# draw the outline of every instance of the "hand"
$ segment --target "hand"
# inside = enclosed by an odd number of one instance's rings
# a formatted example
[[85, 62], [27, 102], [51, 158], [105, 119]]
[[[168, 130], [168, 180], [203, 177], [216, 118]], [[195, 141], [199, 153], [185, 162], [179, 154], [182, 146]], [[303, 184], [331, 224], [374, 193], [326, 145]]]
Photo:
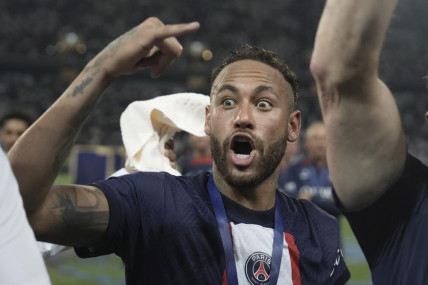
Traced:
[[172, 138], [165, 143], [165, 147], [164, 154], [170, 161], [170, 164], [172, 168], [177, 169], [175, 161], [176, 161], [176, 156], [173, 150], [174, 150], [174, 142]]
[[312, 195], [308, 192], [302, 192], [300, 193], [299, 193], [298, 197], [299, 199], [303, 199], [311, 201], [312, 199]]
[[175, 37], [196, 31], [199, 27], [199, 23], [195, 22], [184, 24], [166, 25], [157, 18], [152, 17], [147, 19], [139, 25], [121, 36], [112, 42], [105, 48], [88, 64], [87, 68], [92, 69], [96, 69], [100, 68], [108, 77], [113, 78], [117, 77], [121, 75], [131, 73], [146, 67], [151, 67], [151, 77], [158, 77], [175, 59], [179, 57], [182, 51], [182, 47]]

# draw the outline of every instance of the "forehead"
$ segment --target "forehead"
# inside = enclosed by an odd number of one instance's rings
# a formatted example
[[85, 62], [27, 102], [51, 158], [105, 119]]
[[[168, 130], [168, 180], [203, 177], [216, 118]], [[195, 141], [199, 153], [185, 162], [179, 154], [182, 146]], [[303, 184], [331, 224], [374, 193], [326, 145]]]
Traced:
[[18, 118], [11, 118], [4, 121], [3, 128], [27, 128], [28, 126], [27, 122]]
[[219, 74], [213, 83], [211, 93], [211, 95], [215, 94], [218, 89], [227, 84], [231, 84], [239, 89], [248, 88], [255, 88], [259, 86], [266, 86], [270, 87], [275, 91], [279, 93], [285, 93], [290, 95], [293, 93], [291, 85], [287, 82], [282, 74], [276, 69], [264, 63], [253, 60], [240, 60], [227, 65]]
[[325, 135], [326, 132], [325, 127], [325, 126], [321, 124], [317, 124], [308, 128], [307, 133], [306, 131], [306, 136], [307, 138], [311, 138], [315, 136]]

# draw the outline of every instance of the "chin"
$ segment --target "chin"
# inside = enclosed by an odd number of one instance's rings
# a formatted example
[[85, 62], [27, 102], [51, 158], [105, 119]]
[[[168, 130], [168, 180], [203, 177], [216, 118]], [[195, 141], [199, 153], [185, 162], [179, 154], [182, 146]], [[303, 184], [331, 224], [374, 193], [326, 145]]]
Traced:
[[237, 188], [250, 188], [258, 185], [263, 182], [265, 178], [260, 176], [260, 174], [255, 171], [252, 171], [248, 169], [244, 170], [234, 169], [227, 171], [227, 173], [223, 176], [226, 182], [231, 186]]
[[211, 134], [211, 150], [216, 171], [221, 175], [226, 183], [233, 187], [240, 188], [246, 187], [249, 188], [254, 187], [260, 184], [270, 178], [277, 168], [284, 155], [287, 136], [285, 136], [268, 144], [267, 146], [258, 148], [259, 155], [258, 155], [252, 160], [251, 164], [245, 167], [239, 167], [233, 163], [228, 155], [230, 143], [228, 139], [221, 145], [219, 141]]

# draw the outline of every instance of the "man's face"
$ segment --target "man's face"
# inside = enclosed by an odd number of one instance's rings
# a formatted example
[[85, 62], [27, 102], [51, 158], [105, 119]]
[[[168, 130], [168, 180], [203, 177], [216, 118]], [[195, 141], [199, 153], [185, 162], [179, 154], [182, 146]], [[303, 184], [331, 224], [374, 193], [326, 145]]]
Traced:
[[298, 136], [300, 128], [300, 113], [296, 111], [290, 114], [290, 101], [293, 95], [292, 88], [279, 71], [263, 63], [251, 60], [241, 60], [233, 63], [225, 67], [215, 79], [211, 92], [211, 104], [207, 109], [206, 113], [205, 132], [211, 137], [211, 149], [214, 162], [214, 167], [226, 181], [230, 185], [236, 187], [249, 187], [258, 185], [272, 175], [278, 168], [279, 163], [282, 159], [287, 141], [294, 141]]
[[305, 140], [305, 150], [307, 155], [311, 160], [318, 161], [326, 161], [326, 133], [324, 125], [318, 124], [309, 128], [306, 135]]
[[4, 127], [0, 129], [0, 141], [3, 148], [5, 152], [8, 152], [12, 147], [19, 137], [19, 136], [23, 134], [25, 130], [29, 127], [26, 122], [19, 119], [10, 119], [6, 121], [5, 121], [3, 126]]

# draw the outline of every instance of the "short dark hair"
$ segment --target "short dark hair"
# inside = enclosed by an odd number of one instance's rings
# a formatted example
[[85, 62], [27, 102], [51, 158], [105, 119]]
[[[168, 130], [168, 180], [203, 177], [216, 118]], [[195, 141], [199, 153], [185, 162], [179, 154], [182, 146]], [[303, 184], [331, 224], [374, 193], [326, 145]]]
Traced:
[[284, 77], [287, 82], [291, 85], [293, 92], [293, 109], [297, 108], [298, 94], [298, 81], [297, 77], [294, 72], [290, 70], [286, 63], [282, 60], [273, 52], [260, 47], [247, 44], [237, 48], [229, 53], [223, 60], [219, 65], [214, 68], [211, 74], [211, 86], [219, 74], [226, 66], [237, 61], [248, 59], [258, 61], [266, 64], [278, 70]]
[[12, 110], [10, 111], [9, 111], [0, 118], [0, 128], [4, 128], [3, 127], [7, 120], [14, 119], [20, 120], [26, 122], [28, 126], [32, 126], [31, 125], [34, 121], [33, 117], [28, 113], [22, 110]]

